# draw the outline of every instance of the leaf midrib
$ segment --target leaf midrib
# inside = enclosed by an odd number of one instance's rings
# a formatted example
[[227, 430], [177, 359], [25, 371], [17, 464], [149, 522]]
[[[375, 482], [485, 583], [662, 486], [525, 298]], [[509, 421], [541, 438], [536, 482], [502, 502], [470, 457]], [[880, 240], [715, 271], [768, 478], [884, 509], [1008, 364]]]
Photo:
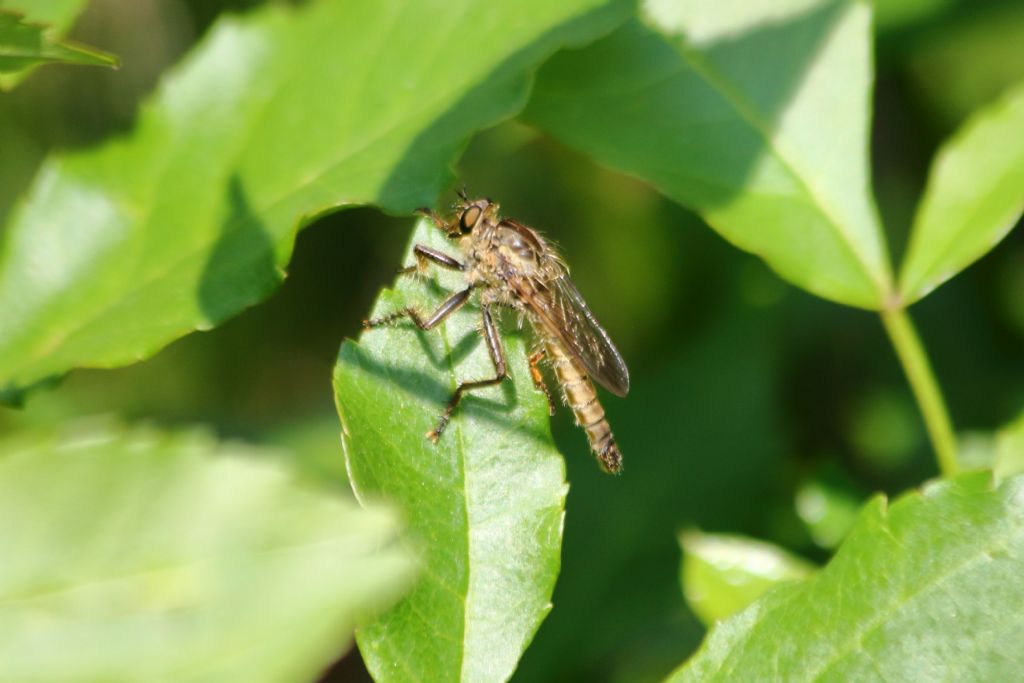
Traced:
[[[665, 38], [687, 65], [725, 99], [742, 119], [757, 133], [771, 153], [790, 174], [839, 237], [842, 243], [853, 256], [855, 261], [869, 281], [873, 283], [880, 302], [886, 300], [891, 289], [891, 284], [885, 275], [874, 273], [868, 261], [856, 246], [855, 242], [845, 229], [842, 222], [835, 217], [833, 208], [821, 195], [811, 179], [798, 171], [798, 164], [787, 155], [770, 131], [768, 124], [762, 120], [755, 106], [738, 91], [730, 86], [727, 78], [717, 72], [711, 65], [701, 58], [698, 50], [691, 49], [675, 40]], [[658, 30], [659, 35], [664, 35], [662, 31]]]
[[[466, 553], [465, 594], [462, 599], [463, 609], [461, 647], [458, 653], [460, 680], [465, 680], [466, 653], [468, 648], [468, 624], [470, 612], [470, 589], [472, 585], [473, 559], [470, 506], [469, 478], [467, 465], [468, 461], [462, 414], [458, 414], [453, 417], [450, 427], [454, 427], [457, 439], [463, 490], [463, 508], [465, 524]], [[459, 381], [452, 352], [452, 346], [448, 322], [443, 322], [438, 333], [443, 342], [448, 373], [452, 390], [456, 387]], [[467, 308], [455, 313], [468, 313]]]
[[[374, 145], [387, 136], [411, 121], [405, 109], [400, 109], [397, 117], [369, 135], [360, 138], [360, 143], [341, 152], [337, 157], [324, 163], [311, 173], [297, 173], [296, 176], [303, 179], [257, 210], [258, 214], [264, 216], [303, 190], [316, 184], [343, 164]], [[69, 339], [122, 305], [127, 297], [122, 296], [93, 311], [90, 315], [73, 325], [53, 333], [47, 341], [33, 345], [26, 364], [37, 362], [40, 358], [51, 355]], [[178, 264], [189, 261], [196, 255], [206, 251], [221, 233], [200, 240], [194, 247], [188, 250], [168, 266], [139, 281], [132, 291], [149, 287], [164, 280], [176, 271]], [[441, 104], [451, 100], [466, 89], [461, 82], [437, 95], [417, 111], [436, 111]], [[231, 218], [223, 224], [221, 234], [243, 224], [244, 218]], [[362, 200], [344, 199], [329, 206], [340, 207], [360, 203], [372, 203], [374, 198]], [[196, 323], [184, 325], [170, 334], [171, 339], [198, 327]], [[254, 130], [273, 98], [266, 98], [257, 120], [248, 130]], [[82, 363], [80, 367], [105, 367], [122, 361], [115, 360], [107, 363]], [[530, 35], [522, 44], [532, 44], [545, 35]], [[560, 25], [573, 20], [574, 16], [562, 17]], [[300, 225], [302, 216], [293, 219], [293, 224]], [[238, 163], [224, 167], [230, 170], [238, 168]], [[134, 349], [126, 354], [132, 356], [140, 352]], [[253, 139], [251, 131], [244, 139]], [[240, 143], [239, 148], [243, 152], [246, 146]], [[423, 125], [424, 130], [435, 117]], [[458, 24], [452, 23], [452, 30], [458, 28]], [[220, 320], [210, 320], [214, 324]]]
[[[42, 590], [23, 593], [0, 593], [0, 607], [47, 599], [105, 585], [115, 585], [121, 583], [128, 583], [160, 574], [181, 572], [206, 564], [216, 564], [232, 558], [251, 558], [258, 563], [269, 557], [298, 552], [313, 552], [326, 549], [332, 545], [352, 546], [353, 534], [349, 531], [342, 537], [289, 544], [274, 545], [250, 550], [210, 554], [179, 562], [172, 562], [156, 567], [125, 572], [98, 579], [74, 583], [54, 583]], [[373, 548], [368, 545], [362, 552], [357, 553], [349, 552], [344, 554], [347, 559], [357, 555], [372, 554]]]
[[[1006, 545], [1020, 529], [1011, 526], [1003, 530], [1003, 535], [994, 537], [992, 541], [963, 561], [950, 566], [935, 576], [933, 580], [924, 583], [918, 582], [912, 585], [911, 590], [889, 601], [869, 622], [847, 634], [838, 647], [832, 651], [827, 660], [818, 662], [816, 669], [806, 672], [801, 680], [819, 680], [821, 676], [852, 653], [855, 646], [885, 623], [888, 618], [922, 593], [948, 580], [981, 558], [991, 558], [993, 552]], [[753, 637], [754, 631], [759, 631], [769, 616], [791, 607], [793, 595], [786, 602], [778, 605], [763, 615], [748, 632], [748, 639]], [[743, 656], [737, 649], [733, 649], [729, 656], [717, 667], [720, 673], [730, 668], [728, 663], [738, 657]], [[882, 517], [883, 524], [878, 528], [902, 545], [902, 541], [894, 534], [886, 518]], [[1000, 511], [1005, 513], [1007, 509], [1005, 502]], [[807, 595], [802, 590], [799, 595]]]
[[[117, 197], [116, 205], [132, 216], [137, 229], [128, 231], [120, 245], [146, 241], [132, 239], [137, 236], [145, 237], [147, 226], [150, 222], [162, 181], [174, 163], [180, 135], [187, 132], [187, 127], [175, 125], [173, 136], [165, 138], [163, 151], [155, 161], [152, 176], [151, 191], [147, 192], [145, 206], [124, 196]], [[125, 293], [131, 295], [158, 283], [178, 270], [178, 266], [205, 251], [224, 234], [243, 224], [243, 220], [232, 217], [223, 224], [223, 230], [219, 233], [201, 232], [199, 241], [166, 267], [143, 279]], [[63, 345], [65, 341], [124, 304], [131, 296], [121, 295], [106, 305], [96, 309], [78, 323], [54, 332], [47, 340], [35, 346], [27, 361], [33, 362], [51, 354]], [[233, 154], [228, 158], [230, 162], [222, 165], [222, 177], [228, 177], [233, 170], [239, 167], [238, 161], [244, 153], [255, 130], [266, 115], [273, 98], [267, 97], [261, 100], [259, 109], [250, 119], [251, 123], [247, 127], [248, 134], [240, 136]], [[124, 273], [133, 273], [138, 270], [138, 253], [135, 253], [135, 263], [125, 268]], [[136, 130], [126, 143], [131, 144], [132, 139], [142, 134], [142, 130]], [[197, 329], [193, 323], [184, 329]], [[174, 80], [173, 75], [165, 83]], [[281, 82], [278, 76], [278, 89]]]
[[[913, 583], [911, 590], [890, 602], [862, 629], [857, 629], [849, 635], [832, 660], [824, 663], [825, 667], [811, 673], [807, 680], [812, 680], [819, 677], [841, 662], [852, 653], [855, 645], [861, 643], [885, 623], [892, 615], [925, 592], [943, 584], [963, 571], [979, 560], [993, 560], [993, 553], [1001, 548], [1005, 548], [1008, 542], [1020, 530], [1012, 527], [1006, 529], [1007, 538], [998, 537], [965, 560], [950, 567], [936, 576], [933, 581]], [[899, 541], [887, 524], [882, 528], [895, 540]]]
[[[301, 180], [256, 211], [258, 215], [264, 216], [303, 190], [314, 185], [347, 161], [374, 145], [410, 120], [402, 111], [399, 118], [390, 122], [373, 134], [362, 140], [362, 144], [347, 149], [312, 173], [296, 173]], [[156, 270], [153, 274], [142, 280], [132, 289], [132, 293], [158, 283], [176, 272], [179, 264], [190, 260], [198, 254], [204, 252], [223, 234], [243, 225], [247, 218], [229, 218], [223, 225], [220, 234], [201, 233], [204, 237], [167, 267]], [[28, 361], [37, 361], [42, 357], [50, 355], [68, 339], [123, 304], [128, 297], [122, 296], [99, 308], [76, 324], [52, 335], [49, 341], [34, 346], [34, 350], [28, 357]], [[446, 92], [440, 97], [436, 98], [424, 108], [431, 109], [453, 96], [451, 92]], [[329, 206], [340, 207], [358, 203], [350, 199]], [[265, 114], [273, 98], [266, 98], [260, 117]], [[151, 201], [150, 206], [142, 207], [146, 215], [152, 210]], [[297, 226], [302, 220], [301, 216], [291, 220]], [[237, 164], [224, 166], [229, 170], [239, 168]], [[245, 142], [239, 144], [240, 153], [245, 151]], [[243, 141], [251, 140], [254, 134], [250, 132]], [[196, 325], [187, 325], [184, 330], [196, 329]], [[118, 206], [124, 205], [119, 199]], [[79, 367], [92, 367], [87, 364]]]

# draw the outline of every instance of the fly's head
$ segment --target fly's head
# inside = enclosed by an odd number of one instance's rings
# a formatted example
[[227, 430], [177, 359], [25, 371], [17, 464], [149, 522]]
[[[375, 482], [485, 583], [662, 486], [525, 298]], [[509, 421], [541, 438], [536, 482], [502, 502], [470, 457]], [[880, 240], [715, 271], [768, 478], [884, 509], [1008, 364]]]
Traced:
[[495, 224], [498, 220], [499, 205], [487, 198], [482, 198], [470, 200], [464, 194], [460, 193], [462, 200], [454, 206], [456, 212], [454, 221], [449, 227], [449, 235], [454, 238], [474, 237], [474, 231], [478, 237], [481, 226]]

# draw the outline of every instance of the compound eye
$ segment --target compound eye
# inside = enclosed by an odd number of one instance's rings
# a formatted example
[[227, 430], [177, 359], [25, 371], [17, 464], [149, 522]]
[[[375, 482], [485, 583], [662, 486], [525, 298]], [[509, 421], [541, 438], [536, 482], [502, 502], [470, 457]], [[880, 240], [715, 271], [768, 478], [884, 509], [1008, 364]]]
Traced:
[[461, 217], [460, 224], [461, 231], [464, 233], [469, 233], [475, 226], [481, 216], [482, 210], [479, 206], [474, 205], [467, 208], [463, 213]]

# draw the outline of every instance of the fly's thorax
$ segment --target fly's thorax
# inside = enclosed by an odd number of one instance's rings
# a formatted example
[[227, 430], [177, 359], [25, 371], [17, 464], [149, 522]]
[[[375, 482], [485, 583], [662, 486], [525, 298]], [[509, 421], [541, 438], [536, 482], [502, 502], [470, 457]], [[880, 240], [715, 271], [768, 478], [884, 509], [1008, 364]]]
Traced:
[[472, 233], [461, 236], [457, 240], [459, 248], [463, 255], [463, 260], [466, 267], [465, 272], [468, 283], [475, 286], [494, 286], [492, 247], [492, 231], [487, 223], [483, 222]]
[[524, 268], [536, 268], [545, 251], [545, 246], [542, 240], [536, 232], [518, 223], [504, 221], [498, 225], [496, 232], [496, 241], [504, 255]]
[[546, 285], [565, 274], [564, 266], [556, 251], [534, 230], [514, 221], [504, 220], [495, 228], [494, 239], [505, 263], [510, 270], [525, 278]]
[[492, 249], [482, 248], [478, 245], [467, 254], [466, 263], [466, 276], [469, 283], [475, 286], [483, 286], [489, 288], [505, 289], [505, 278], [502, 277], [503, 273], [498, 253]]

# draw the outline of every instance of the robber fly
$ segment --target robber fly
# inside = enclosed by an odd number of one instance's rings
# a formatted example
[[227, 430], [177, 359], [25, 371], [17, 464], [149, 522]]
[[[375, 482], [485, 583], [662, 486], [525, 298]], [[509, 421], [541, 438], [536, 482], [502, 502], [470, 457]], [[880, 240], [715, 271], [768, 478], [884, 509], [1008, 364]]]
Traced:
[[414, 245], [416, 264], [402, 269], [401, 274], [421, 274], [430, 264], [464, 273], [466, 286], [446, 299], [431, 315], [425, 317], [412, 307], [363, 322], [368, 329], [390, 324], [407, 317], [423, 331], [433, 328], [466, 303], [474, 292], [479, 292], [483, 336], [496, 372], [492, 378], [460, 383], [428, 438], [436, 443], [465, 392], [498, 384], [507, 376], [504, 351], [491, 313], [496, 306], [512, 307], [531, 323], [538, 339], [528, 361], [534, 385], [546, 395], [553, 416], [554, 404], [538, 365], [546, 359], [558, 379], [565, 402], [572, 408], [578, 424], [585, 430], [591, 448], [603, 470], [616, 474], [622, 469], [622, 457], [590, 377], [617, 396], [625, 396], [629, 389], [629, 375], [626, 365], [605, 330], [600, 326], [569, 278], [567, 266], [554, 249], [536, 231], [516, 221], [499, 216], [499, 205], [486, 198], [470, 200], [460, 191], [461, 201], [455, 205], [456, 215], [448, 222], [429, 210], [420, 210], [460, 248], [461, 260], [425, 245]]

